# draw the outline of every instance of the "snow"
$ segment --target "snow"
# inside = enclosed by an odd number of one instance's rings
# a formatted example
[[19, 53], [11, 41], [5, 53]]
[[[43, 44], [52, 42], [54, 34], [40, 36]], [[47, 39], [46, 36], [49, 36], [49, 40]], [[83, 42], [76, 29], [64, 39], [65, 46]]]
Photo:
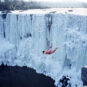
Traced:
[[17, 14], [38, 14], [39, 15], [52, 13], [59, 14], [57, 13], [68, 14], [81, 15], [85, 16], [83, 15], [87, 16], [87, 9], [85, 8], [51, 8], [47, 9], [36, 9], [22, 10], [17, 10], [11, 11], [12, 13]]
[[[57, 85], [59, 80], [63, 75], [71, 77], [71, 80], [70, 80], [72, 87], [75, 87], [75, 85], [80, 86], [82, 85], [81, 76], [80, 78], [81, 72], [81, 68], [85, 65], [87, 64], [87, 20], [87, 14], [85, 14], [81, 15], [80, 13], [76, 14], [73, 12], [71, 12], [65, 13], [66, 9], [62, 12], [64, 13], [57, 11], [57, 13], [49, 13], [53, 11], [48, 12], [48, 9], [46, 13], [45, 11], [47, 10], [42, 10], [42, 14], [40, 9], [38, 12], [34, 11], [35, 10], [28, 12], [30, 11], [19, 12], [21, 11], [16, 11], [7, 14], [6, 19], [3, 19], [2, 16], [2, 12], [0, 15], [0, 59], [0, 64], [3, 62], [5, 64], [13, 66], [17, 65], [22, 66], [27, 66], [32, 68], [36, 70], [38, 74], [39, 73], [42, 73], [48, 76], [49, 76], [55, 80], [55, 85]], [[44, 55], [42, 52], [42, 51], [47, 49], [51, 44], [53, 50], [57, 45], [59, 48], [54, 54], [48, 55]], [[41, 14], [38, 13], [40, 12]]]

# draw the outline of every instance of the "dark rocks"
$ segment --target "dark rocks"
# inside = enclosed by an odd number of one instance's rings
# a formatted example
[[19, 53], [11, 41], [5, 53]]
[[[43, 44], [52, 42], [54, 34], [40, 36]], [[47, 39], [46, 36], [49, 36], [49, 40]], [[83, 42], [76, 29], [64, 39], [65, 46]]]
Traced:
[[71, 85], [69, 81], [70, 81], [70, 77], [66, 76], [62, 76], [62, 78], [60, 80], [58, 85], [60, 85], [62, 87], [68, 87], [66, 86], [71, 87]]
[[6, 66], [2, 65], [0, 67], [0, 87], [56, 87], [54, 85], [54, 81], [49, 77], [46, 76], [42, 74], [37, 74], [35, 70], [32, 69], [25, 66], [23, 67], [13, 66], [15, 67], [10, 66]]
[[32, 37], [32, 34], [31, 33], [27, 33], [25, 36], [25, 38]]
[[5, 19], [6, 19], [7, 14], [12, 12], [9, 10], [4, 10], [6, 11], [2, 11], [2, 18]]
[[82, 68], [81, 73], [81, 78], [83, 82], [84, 87], [86, 84], [87, 86], [87, 66], [86, 66]]
[[9, 10], [5, 10], [3, 11], [2, 12], [2, 18], [5, 19], [6, 19], [7, 14], [12, 12]]
[[73, 10], [68, 10], [69, 12], [73, 12]]
[[7, 13], [3, 13], [2, 16], [3, 19], [6, 19]]

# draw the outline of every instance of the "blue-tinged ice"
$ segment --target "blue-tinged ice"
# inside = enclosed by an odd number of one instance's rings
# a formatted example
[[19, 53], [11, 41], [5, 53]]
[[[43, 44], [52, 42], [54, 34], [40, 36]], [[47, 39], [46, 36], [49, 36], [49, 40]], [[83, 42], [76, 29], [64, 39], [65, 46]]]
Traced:
[[[48, 14], [18, 14], [11, 13], [7, 14], [5, 19], [1, 16], [4, 14], [0, 14], [0, 64], [2, 63], [13, 66], [16, 65], [23, 66], [27, 66], [35, 69], [38, 73], [42, 73], [48, 76], [49, 76], [55, 80], [55, 85], [59, 84], [58, 83], [58, 80], [64, 75], [71, 77], [71, 79], [72, 87], [75, 87], [75, 84], [80, 85], [82, 85], [80, 73], [81, 73], [81, 67], [82, 67], [87, 64], [87, 16], [76, 15], [72, 14]], [[48, 49], [51, 46], [53, 50], [57, 45], [60, 48], [53, 54], [49, 55], [45, 55], [41, 52], [44, 50]]]

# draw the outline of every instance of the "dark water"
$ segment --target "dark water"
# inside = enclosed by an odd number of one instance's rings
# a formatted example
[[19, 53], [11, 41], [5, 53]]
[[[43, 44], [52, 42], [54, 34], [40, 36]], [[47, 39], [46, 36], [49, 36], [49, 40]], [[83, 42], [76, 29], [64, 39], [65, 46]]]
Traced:
[[51, 79], [51, 78], [41, 74], [37, 74], [36, 71], [30, 68], [25, 67], [13, 66], [15, 67], [10, 66], [6, 66], [2, 65], [0, 67], [0, 87], [55, 87], [54, 84], [54, 80]]
[[81, 71], [81, 78], [83, 82], [83, 85], [86, 86], [87, 86], [87, 67], [83, 67]]

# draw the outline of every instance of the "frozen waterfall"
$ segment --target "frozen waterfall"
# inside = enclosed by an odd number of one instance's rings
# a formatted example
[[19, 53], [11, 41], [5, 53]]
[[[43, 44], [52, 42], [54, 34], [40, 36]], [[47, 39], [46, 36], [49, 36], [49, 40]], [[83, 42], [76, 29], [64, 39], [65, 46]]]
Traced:
[[[58, 80], [64, 75], [71, 77], [71, 79], [72, 87], [75, 87], [75, 84], [80, 85], [82, 84], [80, 76], [80, 71], [81, 67], [87, 64], [87, 16], [85, 15], [80, 15], [70, 14], [64, 13], [66, 14], [60, 13], [50, 13], [42, 14], [34, 13], [36, 14], [30, 13], [25, 13], [20, 12], [18, 13], [7, 13], [9, 14], [0, 13], [0, 64], [4, 63], [5, 64], [13, 66], [17, 65], [22, 66], [27, 66], [35, 69], [38, 73], [42, 73], [48, 76], [49, 76], [55, 80], [55, 85], [59, 84], [58, 83]], [[53, 50], [57, 45], [59, 48], [55, 53], [50, 55], [46, 55], [42, 54], [42, 51], [48, 49], [51, 44]]]

